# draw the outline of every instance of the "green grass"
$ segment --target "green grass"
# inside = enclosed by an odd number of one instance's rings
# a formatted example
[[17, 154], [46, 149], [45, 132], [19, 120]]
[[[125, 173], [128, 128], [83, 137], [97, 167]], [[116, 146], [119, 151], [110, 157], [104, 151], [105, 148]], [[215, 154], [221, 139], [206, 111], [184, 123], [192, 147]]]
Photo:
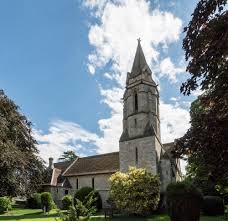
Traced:
[[[13, 210], [8, 212], [7, 214], [1, 215], [0, 216], [0, 221], [8, 221], [6, 220], [17, 221], [55, 221], [55, 217], [57, 217], [57, 212], [56, 210], [52, 210], [48, 215], [44, 215], [41, 209], [28, 209], [14, 208]], [[166, 215], [157, 215], [149, 218], [123, 217], [117, 217], [113, 218], [113, 221], [170, 221], [169, 217]], [[202, 216], [200, 221], [226, 221], [221, 217], [210, 217]], [[95, 221], [105, 221], [103, 214], [98, 216], [95, 216], [90, 220]]]
[[22, 221], [20, 220], [29, 221], [55, 221], [55, 217], [57, 217], [57, 214], [56, 210], [52, 210], [48, 215], [44, 215], [41, 209], [28, 209], [14, 208], [14, 209], [3, 215], [0, 215], [0, 221], [5, 221], [9, 220], [14, 221]]

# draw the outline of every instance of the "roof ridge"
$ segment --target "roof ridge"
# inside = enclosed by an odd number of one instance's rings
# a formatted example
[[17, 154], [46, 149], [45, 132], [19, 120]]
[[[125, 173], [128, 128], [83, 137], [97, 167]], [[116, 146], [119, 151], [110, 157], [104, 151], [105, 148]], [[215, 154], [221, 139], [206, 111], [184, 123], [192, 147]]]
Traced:
[[119, 153], [119, 151], [115, 151], [115, 152], [106, 153], [102, 154], [100, 154], [89, 156], [83, 157], [79, 157], [79, 159], [92, 158], [98, 157], [101, 156], [109, 155]]

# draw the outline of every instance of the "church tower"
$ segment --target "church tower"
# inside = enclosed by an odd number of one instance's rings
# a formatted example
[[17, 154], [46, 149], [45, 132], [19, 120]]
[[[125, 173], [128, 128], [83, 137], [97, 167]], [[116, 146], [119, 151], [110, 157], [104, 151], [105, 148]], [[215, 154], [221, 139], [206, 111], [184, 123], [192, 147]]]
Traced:
[[159, 110], [159, 93], [156, 85], [152, 78], [152, 73], [146, 61], [139, 39], [138, 40], [138, 44], [132, 68], [131, 72], [127, 74], [126, 87], [123, 99], [124, 104], [123, 113], [123, 131], [119, 143], [120, 171], [125, 172], [128, 170], [129, 166], [135, 166], [141, 168], [145, 168], [153, 174], [158, 174], [158, 163], [160, 159], [161, 149], [160, 127]]

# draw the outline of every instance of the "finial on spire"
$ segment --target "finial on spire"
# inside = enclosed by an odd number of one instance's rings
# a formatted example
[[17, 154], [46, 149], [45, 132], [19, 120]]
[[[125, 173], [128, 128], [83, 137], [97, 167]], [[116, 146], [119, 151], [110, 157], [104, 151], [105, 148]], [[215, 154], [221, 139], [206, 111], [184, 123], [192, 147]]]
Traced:
[[141, 41], [141, 39], [139, 38], [137, 40], [139, 44]]

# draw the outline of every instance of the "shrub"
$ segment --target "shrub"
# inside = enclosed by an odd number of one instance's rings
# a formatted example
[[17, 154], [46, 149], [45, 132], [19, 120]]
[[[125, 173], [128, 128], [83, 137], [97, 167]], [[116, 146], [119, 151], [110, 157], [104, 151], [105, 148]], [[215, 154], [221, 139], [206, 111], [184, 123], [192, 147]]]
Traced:
[[203, 211], [205, 215], [213, 215], [211, 216], [219, 215], [223, 215], [224, 213], [224, 206], [223, 201], [220, 197], [216, 196], [205, 196], [204, 198], [203, 207]]
[[67, 210], [71, 207], [69, 206], [72, 206], [72, 202], [73, 200], [71, 195], [67, 195], [63, 197], [62, 202], [62, 209]]
[[74, 202], [76, 205], [76, 199], [80, 200], [81, 202], [85, 203], [85, 200], [88, 195], [92, 192], [94, 192], [94, 198], [96, 198], [96, 200], [94, 204], [96, 207], [96, 208], [98, 211], [102, 209], [102, 200], [98, 191], [94, 191], [93, 188], [89, 187], [83, 187], [75, 193], [74, 198]]
[[7, 197], [0, 197], [0, 214], [5, 212], [11, 209], [11, 200]]
[[190, 184], [183, 182], [176, 182], [178, 183], [173, 183], [168, 185], [167, 190], [167, 203], [171, 220], [172, 221], [199, 221], [200, 217], [200, 211], [202, 203], [202, 195], [200, 191], [194, 186]]
[[48, 192], [45, 192], [41, 193], [41, 206], [44, 212], [49, 212], [53, 207], [54, 202], [53, 201], [51, 194]]
[[76, 199], [77, 202], [75, 206], [70, 206], [68, 211], [65, 213], [59, 211], [59, 218], [56, 218], [57, 221], [79, 221], [81, 220], [86, 221], [90, 219], [91, 215], [94, 215], [96, 211], [95, 206], [92, 206], [94, 203], [96, 199], [94, 196], [94, 191], [93, 191], [89, 193], [85, 200], [86, 202], [84, 205], [80, 200]]
[[37, 209], [41, 209], [41, 194], [39, 193], [35, 193], [27, 199], [27, 206], [28, 208]]
[[127, 212], [132, 214], [143, 215], [147, 215], [157, 208], [159, 200], [160, 192], [160, 185], [159, 178], [146, 171], [146, 169], [130, 167], [128, 173], [117, 172], [110, 177], [111, 186], [110, 193], [111, 198], [115, 203], [118, 209], [123, 210]]

